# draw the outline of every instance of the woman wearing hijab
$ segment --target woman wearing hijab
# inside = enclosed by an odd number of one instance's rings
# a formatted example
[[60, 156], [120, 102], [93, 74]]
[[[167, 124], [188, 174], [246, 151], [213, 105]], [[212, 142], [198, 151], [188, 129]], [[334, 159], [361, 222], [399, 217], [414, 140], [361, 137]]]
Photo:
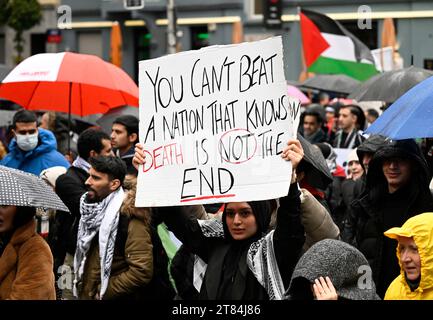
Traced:
[[[297, 174], [293, 173], [289, 192], [287, 196], [280, 199], [280, 206], [277, 213], [276, 229], [267, 234], [271, 213], [271, 207], [269, 201], [236, 202], [229, 203], [225, 206], [221, 220], [215, 219], [202, 221], [181, 214], [179, 207], [172, 207], [160, 208], [158, 215], [190, 251], [198, 255], [207, 265], [203, 280], [200, 288], [199, 299], [238, 300], [269, 299], [282, 299], [284, 295], [284, 289], [288, 284], [291, 273], [301, 252], [305, 238], [300, 216], [300, 191], [295, 179]], [[292, 161], [293, 172], [303, 157], [303, 150], [298, 140], [290, 140], [282, 155], [283, 159]], [[134, 159], [135, 164], [145, 162], [138, 146]]]
[[407, 220], [402, 227], [392, 228], [385, 232], [385, 236], [398, 241], [397, 256], [401, 269], [400, 275], [394, 280], [388, 288], [385, 295], [385, 300], [433, 300], [433, 248], [432, 244], [433, 236], [433, 213], [430, 212], [417, 215]]
[[55, 300], [56, 296], [54, 284], [53, 262], [53, 258], [49, 247], [45, 240], [36, 233], [36, 225], [35, 218], [36, 208], [7, 205], [0, 205], [0, 300], [10, 299], [13, 300]]

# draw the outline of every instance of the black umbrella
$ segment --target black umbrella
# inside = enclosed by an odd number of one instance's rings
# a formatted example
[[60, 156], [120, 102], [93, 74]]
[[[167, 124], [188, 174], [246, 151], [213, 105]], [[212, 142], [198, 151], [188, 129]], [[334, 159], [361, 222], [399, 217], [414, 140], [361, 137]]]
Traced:
[[10, 168], [4, 166], [0, 166], [0, 205], [26, 206], [47, 209], [54, 209], [69, 212], [68, 208], [64, 204], [50, 186], [43, 180], [35, 175], [18, 170]]
[[139, 110], [137, 107], [127, 106], [123, 106], [111, 109], [96, 121], [106, 133], [111, 133], [111, 130], [113, 122], [119, 117], [125, 115], [131, 115], [136, 117], [139, 118]]
[[361, 82], [345, 75], [330, 75], [320, 74], [306, 80], [302, 83], [302, 87], [317, 89], [324, 91], [328, 91], [337, 93], [348, 94], [352, 92]]
[[419, 68], [411, 66], [407, 68], [385, 72], [380, 74], [376, 75], [358, 86], [347, 98], [358, 100], [356, 101], [383, 101], [389, 103], [395, 102], [396, 100], [410, 89], [420, 82], [433, 75], [433, 71]]
[[319, 148], [314, 146], [299, 134], [297, 137], [300, 142], [304, 151], [304, 156], [303, 160], [308, 164], [305, 170], [307, 182], [312, 186], [320, 189], [325, 190], [329, 184], [333, 182], [333, 177], [329, 169], [325, 159], [322, 153]]

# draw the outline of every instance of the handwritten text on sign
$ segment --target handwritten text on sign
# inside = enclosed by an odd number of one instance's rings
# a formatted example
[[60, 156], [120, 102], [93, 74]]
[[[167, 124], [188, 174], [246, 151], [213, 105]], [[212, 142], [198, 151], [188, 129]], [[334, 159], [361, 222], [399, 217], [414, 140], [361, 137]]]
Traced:
[[236, 45], [210, 47], [197, 51], [191, 51], [140, 62], [139, 88], [140, 92], [140, 141], [145, 147], [146, 163], [139, 170], [136, 206], [162, 206], [271, 199], [286, 195], [290, 185], [291, 163], [283, 160], [280, 155], [288, 140], [295, 136], [300, 103], [287, 97], [287, 86], [284, 76], [281, 36], [261, 41]]

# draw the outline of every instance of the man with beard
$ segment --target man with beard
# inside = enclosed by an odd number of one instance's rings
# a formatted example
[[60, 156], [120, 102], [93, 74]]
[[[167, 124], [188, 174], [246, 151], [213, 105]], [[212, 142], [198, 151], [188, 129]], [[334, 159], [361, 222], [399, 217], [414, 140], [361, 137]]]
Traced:
[[[81, 218], [78, 226], [77, 245], [74, 258], [74, 271], [75, 275], [73, 293], [77, 298], [83, 290], [82, 285], [87, 286], [90, 279], [95, 281], [90, 273], [86, 272], [89, 267], [87, 259], [92, 260], [92, 255], [99, 254], [102, 270], [100, 270], [100, 290], [91, 292], [91, 297], [79, 297], [83, 299], [93, 298], [100, 299], [107, 288], [110, 273], [114, 250], [114, 242], [116, 237], [119, 220], [119, 211], [125, 195], [122, 186], [126, 173], [126, 167], [121, 159], [113, 157], [98, 157], [89, 159], [90, 166], [89, 173], [89, 177], [85, 183], [88, 191], [80, 198], [80, 210]], [[94, 250], [97, 245], [100, 250]]]
[[[58, 211], [55, 216], [53, 225], [50, 228], [51, 237], [49, 242], [54, 258], [54, 273], [58, 276], [65, 272], [60, 269], [67, 270], [72, 269], [73, 257], [75, 253], [78, 225], [80, 218], [80, 200], [82, 196], [87, 190], [85, 183], [89, 176], [90, 164], [90, 158], [98, 156], [113, 156], [110, 140], [110, 137], [104, 132], [100, 130], [92, 128], [88, 128], [81, 133], [78, 139], [77, 146], [78, 156], [66, 173], [58, 177], [55, 182], [55, 191], [60, 198], [68, 208], [71, 213]], [[71, 299], [72, 295], [70, 291], [70, 286], [66, 286], [62, 294], [62, 299]]]
[[[84, 182], [88, 190], [80, 199], [80, 217], [77, 239], [77, 245], [74, 258], [74, 284], [73, 291], [75, 296], [81, 299], [116, 299], [130, 297], [151, 281], [153, 274], [153, 267], [152, 244], [149, 227], [150, 223], [150, 213], [146, 212], [140, 216], [134, 214], [127, 216], [120, 211], [125, 198], [125, 193], [122, 186], [126, 173], [126, 166], [120, 158], [110, 156], [90, 158], [89, 178]], [[127, 218], [127, 228], [122, 230], [123, 220]], [[119, 241], [123, 237], [125, 241]]]

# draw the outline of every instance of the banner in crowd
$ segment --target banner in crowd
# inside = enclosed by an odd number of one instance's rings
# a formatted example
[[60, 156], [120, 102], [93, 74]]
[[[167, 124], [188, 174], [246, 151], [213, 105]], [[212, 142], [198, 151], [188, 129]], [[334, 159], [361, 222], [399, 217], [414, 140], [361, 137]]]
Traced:
[[291, 163], [282, 159], [281, 154], [289, 139], [295, 137], [300, 113], [300, 101], [287, 97], [287, 84], [284, 76], [282, 42], [281, 36], [255, 42], [232, 45], [208, 47], [200, 50], [184, 52], [150, 60], [139, 61], [140, 116], [140, 141], [144, 146], [146, 162], [139, 170], [136, 206], [168, 206], [271, 199], [287, 195], [291, 173]]
[[347, 173], [348, 165], [348, 158], [353, 149], [334, 148], [334, 150], [337, 156], [336, 161], [336, 163], [342, 167]]

